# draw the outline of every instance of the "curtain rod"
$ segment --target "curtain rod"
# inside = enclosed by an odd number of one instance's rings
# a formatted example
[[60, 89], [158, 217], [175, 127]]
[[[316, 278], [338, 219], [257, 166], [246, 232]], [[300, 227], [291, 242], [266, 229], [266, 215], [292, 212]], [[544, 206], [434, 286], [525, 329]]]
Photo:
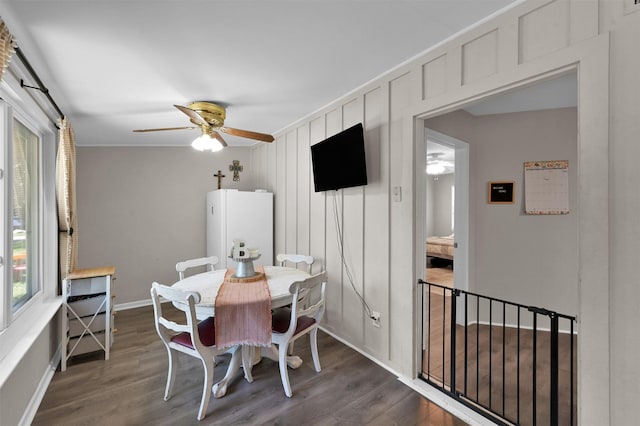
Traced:
[[41, 80], [21, 50], [17, 45], [15, 48], [15, 52], [20, 60], [24, 65], [35, 80], [38, 85], [37, 87], [31, 86], [24, 84], [24, 80], [21, 79], [21, 87], [26, 88], [35, 89], [41, 91], [45, 95], [52, 106], [54, 107], [61, 119], [65, 117], [64, 115], [50, 94], [48, 89], [46, 88]]

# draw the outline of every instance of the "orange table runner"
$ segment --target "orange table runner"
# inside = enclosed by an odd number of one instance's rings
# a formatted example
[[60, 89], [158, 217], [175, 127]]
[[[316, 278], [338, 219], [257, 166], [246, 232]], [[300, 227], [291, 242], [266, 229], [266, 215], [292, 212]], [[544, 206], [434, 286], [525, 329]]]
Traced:
[[[242, 344], [257, 346], [271, 346], [271, 296], [266, 277], [256, 281], [244, 282], [233, 282], [229, 281], [236, 269], [227, 269], [224, 281], [218, 292], [215, 301], [216, 346], [221, 347], [227, 347]], [[264, 274], [264, 267], [256, 266], [256, 272]]]

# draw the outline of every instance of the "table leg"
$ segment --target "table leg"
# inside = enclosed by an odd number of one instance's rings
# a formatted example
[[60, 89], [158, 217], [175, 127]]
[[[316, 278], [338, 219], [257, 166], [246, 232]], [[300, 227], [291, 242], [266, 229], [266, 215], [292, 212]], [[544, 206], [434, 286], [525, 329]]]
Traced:
[[222, 380], [213, 385], [212, 390], [213, 394], [215, 398], [220, 398], [226, 395], [228, 385], [231, 381], [237, 372], [240, 366], [242, 359], [242, 351], [241, 347], [237, 347], [230, 349], [232, 356], [228, 366], [226, 374]]
[[256, 364], [255, 359], [255, 354], [259, 351], [255, 351], [253, 346], [243, 345], [241, 351], [242, 349], [242, 365], [244, 372], [245, 379], [251, 384], [254, 380], [252, 376], [252, 367]]
[[[265, 357], [276, 362], [279, 360], [278, 351], [274, 344], [269, 347], [261, 347], [259, 351], [255, 351], [256, 347], [246, 346], [242, 346], [230, 349], [232, 356], [226, 373], [223, 379], [212, 386], [212, 391], [215, 398], [220, 398], [226, 395], [227, 389], [229, 384], [238, 371], [241, 365], [250, 367], [244, 369], [244, 375], [246, 380], [251, 383], [253, 379], [251, 370], [253, 365], [257, 364], [256, 358], [254, 352], [259, 354], [261, 357]], [[302, 359], [297, 356], [287, 356], [287, 364], [289, 368], [296, 369], [302, 365]]]

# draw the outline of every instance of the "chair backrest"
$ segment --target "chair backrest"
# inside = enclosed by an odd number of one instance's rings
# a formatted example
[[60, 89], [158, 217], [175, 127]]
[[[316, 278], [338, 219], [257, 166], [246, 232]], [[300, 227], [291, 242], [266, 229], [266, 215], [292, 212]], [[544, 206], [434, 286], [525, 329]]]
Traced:
[[176, 263], [176, 271], [178, 272], [180, 281], [184, 278], [184, 273], [187, 269], [195, 267], [202, 266], [206, 265], [210, 270], [214, 270], [216, 265], [219, 260], [216, 256], [211, 256], [209, 257], [205, 257], [193, 259], [188, 260]]
[[[201, 297], [198, 292], [190, 292], [177, 289], [154, 282], [153, 283], [150, 292], [154, 310], [154, 317], [157, 332], [161, 339], [168, 345], [174, 335], [185, 332], [190, 334], [193, 346], [198, 352], [206, 346], [201, 342], [198, 331], [198, 322], [195, 310], [195, 305], [200, 302]], [[162, 305], [160, 297], [172, 302], [185, 304], [185, 323], [178, 323], [165, 317], [162, 310]]]
[[324, 271], [311, 276], [303, 280], [292, 283], [289, 288], [289, 292], [293, 295], [292, 308], [292, 317], [288, 332], [293, 332], [296, 327], [296, 319], [302, 316], [307, 316], [315, 319], [316, 323], [319, 324], [323, 316], [325, 308], [326, 272]]
[[311, 275], [312, 271], [312, 266], [314, 262], [314, 257], [300, 254], [279, 254], [275, 257], [281, 266], [285, 266], [287, 261], [295, 264], [303, 262], [308, 265], [308, 271]]

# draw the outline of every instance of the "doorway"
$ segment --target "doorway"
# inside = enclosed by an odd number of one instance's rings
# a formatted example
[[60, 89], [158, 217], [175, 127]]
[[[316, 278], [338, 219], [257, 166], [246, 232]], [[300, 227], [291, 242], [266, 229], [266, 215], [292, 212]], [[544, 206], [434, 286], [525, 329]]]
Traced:
[[451, 288], [468, 289], [467, 259], [468, 249], [468, 196], [469, 192], [468, 171], [468, 144], [460, 140], [436, 131], [425, 128], [425, 171], [424, 175], [425, 205], [424, 229], [422, 241], [425, 241], [425, 280]]
[[[466, 176], [468, 191], [463, 200], [458, 197], [458, 168], [456, 163], [453, 214], [457, 216], [459, 207], [467, 206], [473, 214], [473, 230], [462, 232], [459, 225], [470, 221], [453, 222], [452, 232], [458, 245], [454, 254], [454, 289], [426, 284], [422, 293], [422, 353], [421, 378], [455, 398], [461, 397], [485, 413], [489, 411], [515, 424], [536, 424], [535, 418], [560, 419], [561, 424], [573, 424], [577, 416], [577, 377], [578, 335], [576, 328], [578, 243], [577, 198], [570, 193], [571, 215], [539, 217], [525, 214], [525, 187], [523, 165], [529, 158], [563, 158], [573, 165], [578, 163], [576, 74], [566, 75], [441, 115], [417, 121], [416, 128], [424, 127], [417, 141], [426, 141], [422, 169], [416, 168], [420, 180], [424, 179], [425, 167], [435, 157], [429, 154], [440, 147], [428, 145], [430, 127], [467, 139], [473, 146], [473, 180]], [[512, 204], [497, 205], [487, 202], [487, 181], [509, 177], [520, 191]], [[468, 241], [462, 246], [459, 239], [472, 233], [474, 249], [470, 249], [472, 280], [460, 280], [459, 254], [470, 245]], [[539, 91], [550, 89], [555, 96], [542, 96], [547, 101], [560, 101], [563, 87], [569, 87], [569, 104], [542, 105], [534, 102]], [[425, 182], [425, 237], [431, 235], [429, 216], [436, 218], [436, 213], [429, 211], [428, 175]], [[569, 172], [571, 187], [576, 187], [578, 178], [575, 166]], [[542, 263], [546, 264], [544, 281], [536, 278]], [[522, 370], [532, 383], [522, 381]], [[462, 282], [471, 287], [474, 292], [465, 291]], [[562, 323], [550, 322], [560, 318], [567, 319]], [[429, 268], [425, 268], [427, 284], [429, 280]], [[554, 392], [538, 391], [554, 387]], [[448, 136], [435, 134], [446, 140]]]

